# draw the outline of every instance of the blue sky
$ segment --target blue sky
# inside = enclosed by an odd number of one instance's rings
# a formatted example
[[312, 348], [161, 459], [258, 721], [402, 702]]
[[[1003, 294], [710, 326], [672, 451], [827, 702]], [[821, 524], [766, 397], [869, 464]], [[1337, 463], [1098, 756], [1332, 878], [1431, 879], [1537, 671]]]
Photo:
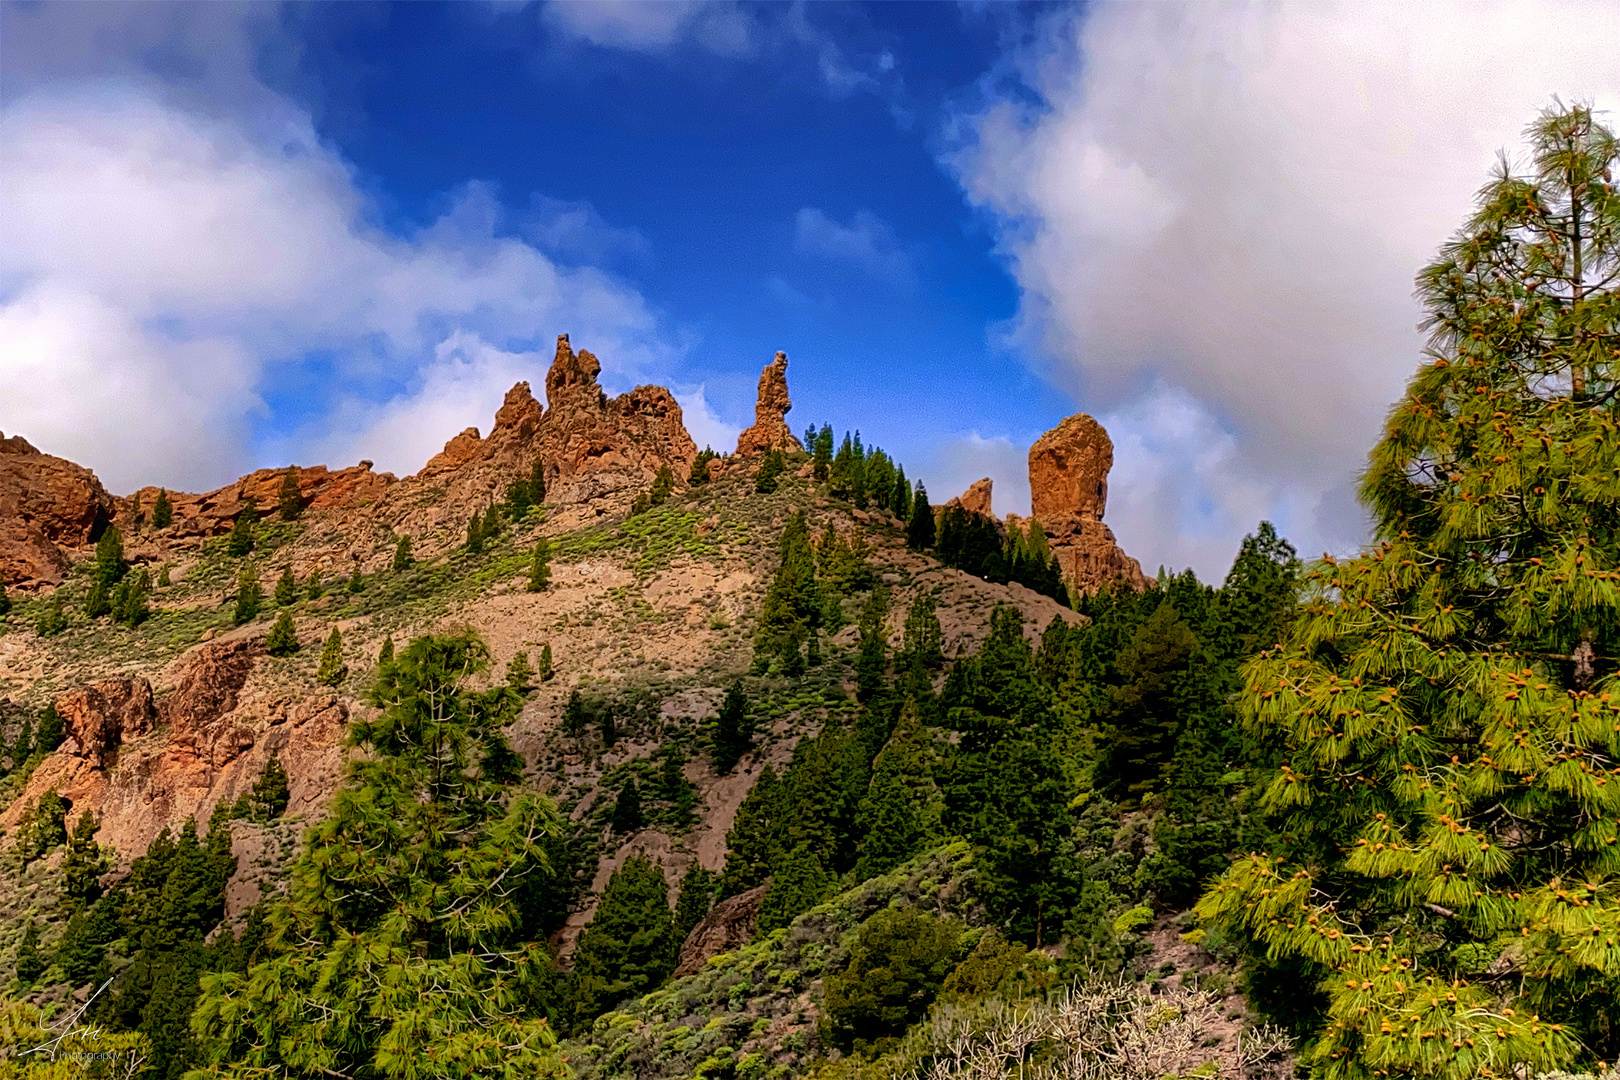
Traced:
[[1462, 219], [1493, 158], [1555, 94], [1620, 105], [1616, 9], [1562, 4], [1378, 5], [565, 3], [452, 4], [0, 3], [0, 429], [94, 468], [119, 492], [148, 482], [202, 490], [262, 464], [368, 459], [410, 473], [461, 427], [487, 428], [503, 391], [521, 377], [540, 387], [557, 332], [600, 355], [610, 392], [653, 381], [676, 391], [696, 440], [723, 450], [750, 419], [758, 371], [778, 348], [789, 352], [794, 428], [828, 420], [898, 454], [939, 502], [984, 474], [996, 478], [996, 511], [1028, 512], [1023, 460], [1032, 439], [1075, 410], [1098, 415], [1117, 442], [1108, 520], [1132, 555], [1218, 578], [1243, 535], [1268, 516], [1307, 553], [1356, 546], [1365, 529], [1350, 490], [1385, 413], [1421, 356], [1411, 277]]

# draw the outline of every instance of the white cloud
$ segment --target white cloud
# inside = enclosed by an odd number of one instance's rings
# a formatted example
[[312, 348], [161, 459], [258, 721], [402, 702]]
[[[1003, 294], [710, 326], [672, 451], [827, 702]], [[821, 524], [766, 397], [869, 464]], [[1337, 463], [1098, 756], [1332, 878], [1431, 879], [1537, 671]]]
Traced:
[[552, 0], [542, 6], [542, 18], [555, 29], [602, 47], [648, 52], [662, 51], [691, 40], [707, 50], [720, 55], [737, 55], [752, 51], [755, 22], [736, 3], [710, 3], [699, 0]]
[[974, 482], [985, 477], [992, 478], [992, 509], [999, 518], [1011, 512], [1026, 516], [1030, 513], [1030, 490], [1028, 480], [1028, 449], [1033, 440], [1015, 441], [1007, 436], [986, 437], [974, 431], [942, 441], [918, 474], [925, 482], [931, 503], [940, 505], [961, 494]]
[[615, 227], [606, 222], [590, 202], [563, 200], [536, 193], [531, 198], [526, 219], [519, 225], [522, 235], [548, 254], [565, 259], [592, 262], [603, 262], [622, 257], [643, 257], [649, 249], [645, 238], [637, 229]]
[[817, 208], [805, 207], [796, 216], [795, 246], [798, 253], [852, 263], [877, 279], [892, 282], [903, 282], [910, 279], [912, 272], [910, 260], [888, 223], [869, 211], [857, 210], [848, 225], [841, 224]]
[[[1177, 421], [1190, 438], [1216, 439], [1218, 461], [1188, 467], [1198, 443], [1116, 434], [1116, 532], [1143, 563], [1190, 561], [1204, 575], [1219, 575], [1256, 512], [1292, 515], [1292, 538], [1307, 552], [1353, 545], [1361, 539], [1349, 485], [1421, 354], [1412, 278], [1467, 216], [1498, 148], [1517, 149], [1521, 130], [1555, 95], [1620, 107], [1620, 7], [1546, 4], [1112, 4], [1055, 14], [983, 84], [981, 101], [957, 119], [955, 148], [945, 155], [971, 203], [989, 213], [1023, 295], [1006, 341], [1082, 402], [1124, 424]], [[1178, 539], [1184, 527], [1228, 533], [1223, 542]], [[1125, 493], [1129, 484], [1157, 486], [1154, 493]]]
[[711, 448], [718, 453], [727, 454], [733, 451], [743, 427], [726, 421], [715, 413], [706, 396], [706, 385], [700, 384], [695, 387], [679, 387], [674, 390], [675, 397], [682, 410], [685, 427], [698, 448]]
[[[0, 428], [95, 468], [114, 491], [152, 482], [192, 488], [216, 485], [262, 461], [251, 434], [265, 382], [317, 351], [330, 363], [328, 399], [294, 441], [273, 446], [303, 461], [322, 448], [412, 471], [455, 430], [488, 423], [501, 394], [516, 378], [543, 379], [550, 335], [565, 331], [603, 358], [605, 382], [631, 382], [678, 356], [637, 291], [592, 266], [563, 266], [502, 228], [501, 206], [484, 185], [466, 184], [442, 217], [409, 236], [378, 229], [346, 163], [316, 138], [306, 119], [268, 139], [227, 118], [199, 115], [124, 84], [43, 88], [0, 109], [0, 332], [8, 344], [0, 354]], [[403, 388], [388, 405], [368, 405], [388, 386]], [[574, 242], [583, 242], [589, 221], [577, 221]]]

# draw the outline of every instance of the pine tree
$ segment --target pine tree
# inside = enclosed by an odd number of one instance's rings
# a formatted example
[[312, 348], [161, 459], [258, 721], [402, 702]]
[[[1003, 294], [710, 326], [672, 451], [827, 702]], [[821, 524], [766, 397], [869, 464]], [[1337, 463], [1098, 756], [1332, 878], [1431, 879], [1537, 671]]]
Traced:
[[742, 757], [753, 746], [753, 721], [749, 714], [747, 699], [738, 680], [728, 689], [716, 719], [713, 740], [713, 760], [716, 771], [723, 775], [731, 772]]
[[680, 942], [675, 939], [673, 921], [667, 898], [668, 887], [658, 866], [643, 855], [629, 857], [610, 878], [591, 922], [580, 937], [574, 968], [580, 989], [582, 1018], [587, 1021], [621, 1000], [642, 995], [658, 987], [674, 967]]
[[93, 901], [99, 893], [99, 878], [108, 868], [106, 855], [93, 839], [98, 827], [92, 813], [86, 809], [79, 819], [68, 842], [68, 849], [60, 870], [60, 885], [63, 895], [71, 901], [77, 903]]
[[633, 778], [627, 780], [617, 795], [610, 818], [610, 823], [614, 833], [619, 836], [628, 836], [641, 828], [645, 823], [640, 794]]
[[1255, 739], [1285, 748], [1262, 803], [1287, 823], [1274, 852], [1239, 859], [1198, 904], [1198, 917], [1249, 936], [1256, 948], [1325, 992], [1325, 1007], [1305, 1065], [1349, 1079], [1385, 1075], [1453, 1078], [1569, 1070], [1620, 1054], [1615, 988], [1620, 975], [1620, 903], [1615, 891], [1620, 809], [1612, 794], [1620, 761], [1620, 705], [1613, 657], [1620, 655], [1617, 425], [1611, 396], [1620, 380], [1615, 276], [1620, 267], [1620, 196], [1612, 182], [1620, 147], [1585, 106], [1547, 111], [1529, 129], [1532, 171], [1520, 178], [1504, 160], [1463, 230], [1417, 278], [1431, 335], [1426, 358], [1391, 415], [1360, 487], [1375, 522], [1375, 543], [1354, 559], [1324, 559], [1307, 573], [1306, 600], [1281, 645], [1246, 665], [1238, 712]]
[[779, 488], [780, 478], [786, 467], [785, 460], [780, 450], [771, 447], [763, 456], [755, 474], [755, 492], [763, 494], [773, 493]]
[[857, 826], [861, 839], [854, 874], [859, 881], [891, 870], [921, 852], [930, 841], [937, 839], [943, 807], [941, 795], [934, 777], [938, 769], [937, 757], [920, 721], [915, 702], [908, 702], [902, 711], [892, 736], [873, 762], [872, 780], [857, 810]]
[[513, 690], [519, 693], [525, 693], [532, 689], [531, 681], [535, 675], [529, 661], [528, 653], [520, 651], [514, 655], [508, 663], [505, 674], [506, 683]]
[[18, 735], [11, 751], [12, 769], [21, 769], [33, 754], [35, 747], [33, 732], [33, 722], [31, 717], [25, 716], [19, 727]]
[[486, 542], [492, 540], [498, 536], [502, 530], [502, 520], [499, 506], [492, 502], [486, 509], [481, 525], [481, 534]]
[[304, 589], [306, 598], [312, 601], [321, 597], [324, 593], [324, 587], [318, 568], [312, 568]]
[[352, 596], [361, 594], [365, 588], [365, 579], [359, 566], [356, 565], [345, 586], [347, 594]]
[[285, 608], [296, 602], [298, 589], [290, 564], [284, 568], [277, 581], [273, 594], [276, 606]]
[[712, 477], [711, 462], [718, 460], [720, 455], [707, 446], [697, 456], [694, 460], [689, 473], [688, 482], [689, 486], [698, 486], [708, 483]]
[[897, 465], [895, 483], [891, 493], [891, 500], [888, 508], [892, 514], [903, 522], [907, 520], [912, 506], [912, 491], [903, 466]]
[[583, 734], [587, 728], [594, 710], [577, 688], [572, 690], [565, 708], [562, 726], [565, 734], [576, 737]]
[[379, 667], [385, 666], [393, 662], [395, 653], [395, 646], [390, 634], [385, 639], [379, 650], [377, 661]]
[[833, 430], [830, 424], [824, 424], [814, 437], [812, 444], [812, 459], [813, 479], [818, 483], [828, 482], [833, 458]]
[[53, 752], [64, 742], [66, 733], [63, 721], [54, 704], [48, 704], [41, 713], [34, 737], [34, 748], [46, 755]]
[[256, 541], [256, 530], [257, 512], [255, 502], [249, 498], [237, 515], [227, 539], [226, 549], [229, 556], [238, 557], [245, 556], [255, 549]]
[[688, 868], [681, 882], [673, 920], [673, 937], [676, 942], [684, 942], [691, 932], [707, 915], [712, 907], [718, 882], [717, 876], [694, 861]]
[[547, 538], [542, 536], [537, 539], [531, 560], [529, 575], [526, 585], [528, 591], [535, 592], [543, 590], [548, 586], [550, 579], [551, 544]]
[[41, 637], [49, 637], [60, 633], [66, 629], [67, 623], [64, 607], [64, 596], [59, 588], [54, 593], [49, 605], [36, 624], [36, 633]]
[[935, 523], [933, 514], [924, 485], [919, 481], [915, 486], [912, 506], [908, 517], [907, 536], [908, 545], [912, 550], [925, 551], [935, 546]]
[[126, 576], [115, 591], [110, 607], [113, 621], [134, 629], [149, 617], [150, 611], [147, 601], [150, 591], [150, 575], [144, 568], [135, 574]]
[[820, 903], [831, 892], [836, 880], [825, 868], [820, 858], [807, 843], [799, 843], [785, 856], [773, 875], [770, 886], [761, 901], [756, 920], [756, 929], [761, 935], [786, 926], [799, 915]]
[[[924, 668], [938, 668], [943, 662], [943, 631], [937, 615], [937, 602], [931, 592], [917, 595], [909, 607], [903, 634], [903, 651], [907, 663]], [[1055, 620], [1054, 625], [1061, 624], [1062, 620]]]
[[278, 616], [265, 640], [266, 651], [273, 657], [284, 658], [292, 655], [298, 651], [299, 645], [293, 620], [290, 612], [283, 609]]
[[233, 617], [235, 625], [244, 625], [258, 616], [263, 600], [263, 594], [256, 568], [249, 562], [239, 571]]
[[247, 796], [247, 811], [253, 820], [267, 822], [279, 817], [285, 810], [290, 800], [289, 778], [278, 757], [272, 754], [260, 776], [255, 782]]
[[262, 959], [244, 973], [204, 974], [192, 1026], [208, 1054], [206, 1075], [223, 1076], [262, 1070], [282, 1076], [363, 1076], [391, 1080], [446, 1080], [474, 1075], [561, 1077], [566, 1074], [543, 1014], [558, 1003], [544, 996], [557, 982], [537, 910], [516, 901], [551, 876], [545, 846], [562, 828], [550, 802], [488, 775], [478, 764], [500, 756], [502, 711], [462, 684], [488, 665], [488, 650], [472, 635], [417, 638], [381, 673], [369, 699], [380, 715], [351, 723], [348, 742], [357, 749], [327, 819], [312, 829], [283, 894], [272, 901]]
[[530, 482], [525, 479], [520, 479], [507, 484], [504, 501], [507, 513], [516, 522], [527, 515], [533, 504]]
[[10, 613], [12, 602], [7, 594], [6, 588], [3, 579], [0, 579], [0, 620]]
[[22, 939], [17, 951], [15, 967], [17, 978], [25, 984], [30, 984], [44, 973], [47, 964], [39, 949], [39, 934], [37, 922], [31, 917], [26, 925]]
[[465, 549], [472, 554], [482, 554], [484, 547], [483, 515], [475, 512], [468, 521]]
[[166, 588], [171, 586], [171, 569], [168, 562], [161, 564], [157, 582], [158, 587]]
[[393, 572], [398, 573], [408, 571], [414, 564], [411, 540], [409, 536], [402, 535], [397, 542], [391, 565]]
[[783, 800], [782, 786], [772, 766], [767, 765], [743, 800], [726, 838], [726, 861], [722, 876], [720, 896], [729, 897], [750, 890], [763, 883], [770, 876], [772, 867], [781, 855], [780, 819]]
[[884, 686], [887, 664], [887, 651], [885, 621], [890, 605], [890, 592], [886, 585], [880, 585], [872, 590], [863, 609], [859, 623], [860, 633], [855, 669], [857, 684], [857, 699], [864, 702], [871, 700]]
[[542, 682], [547, 682], [553, 678], [554, 672], [551, 644], [547, 643], [542, 647], [536, 671], [537, 678]]
[[324, 643], [316, 678], [318, 684], [326, 686], [339, 686], [347, 674], [348, 669], [343, 659], [343, 646], [340, 630], [335, 626]]
[[604, 748], [612, 748], [616, 743], [618, 735], [617, 730], [617, 718], [614, 710], [611, 706], [604, 703], [597, 706], [597, 715], [600, 725], [602, 741]]
[[1278, 536], [1271, 522], [1262, 521], [1256, 533], [1245, 537], [1237, 557], [1222, 586], [1220, 600], [1221, 629], [1229, 655], [1246, 657], [1277, 644], [1282, 640], [1294, 611], [1301, 564], [1292, 545]]
[[66, 818], [72, 803], [60, 795], [53, 787], [26, 808], [19, 827], [18, 850], [24, 865], [47, 854], [68, 840]]
[[648, 493], [651, 505], [655, 506], [663, 504], [672, 495], [675, 483], [673, 473], [669, 466], [665, 465], [659, 469]]
[[99, 618], [110, 613], [112, 609], [112, 598], [107, 587], [99, 581], [92, 581], [84, 602], [84, 612], [87, 618], [94, 619]]
[[289, 467], [283, 477], [279, 491], [278, 508], [281, 519], [288, 522], [294, 521], [301, 515], [303, 507], [297, 467]]
[[93, 580], [110, 590], [112, 586], [122, 579], [127, 569], [127, 564], [125, 560], [121, 533], [115, 525], [108, 525], [102, 533], [96, 544]]
[[165, 489], [160, 489], [153, 506], [151, 523], [154, 528], [160, 530], [168, 528], [173, 518], [173, 505]]
[[804, 512], [800, 511], [788, 520], [779, 542], [780, 564], [762, 607], [755, 638], [755, 667], [762, 670], [775, 660], [789, 676], [803, 671], [805, 659], [803, 650], [807, 641], [812, 648], [820, 619], [821, 600], [815, 579], [815, 563]]

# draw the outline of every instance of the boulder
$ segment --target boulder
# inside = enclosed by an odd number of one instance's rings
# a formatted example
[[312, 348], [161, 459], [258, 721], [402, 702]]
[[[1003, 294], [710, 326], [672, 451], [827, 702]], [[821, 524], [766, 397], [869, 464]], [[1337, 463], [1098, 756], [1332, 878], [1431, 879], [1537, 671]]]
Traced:
[[1089, 593], [1122, 577], [1139, 590], [1147, 585], [1138, 562], [1121, 551], [1110, 529], [1102, 522], [1107, 500], [1107, 477], [1112, 465], [1113, 445], [1104, 427], [1087, 414], [1075, 414], [1041, 436], [1029, 451], [1029, 474], [1033, 517], [1041, 523], [1068, 587], [1076, 593]]
[[757, 912], [769, 885], [762, 885], [719, 902], [695, 927], [683, 943], [673, 978], [698, 973], [711, 958], [734, 950], [746, 944], [752, 936]]
[[983, 478], [973, 483], [961, 496], [955, 497], [948, 501], [947, 506], [956, 505], [970, 513], [993, 518], [992, 508], [992, 488], [993, 482], [991, 478]]

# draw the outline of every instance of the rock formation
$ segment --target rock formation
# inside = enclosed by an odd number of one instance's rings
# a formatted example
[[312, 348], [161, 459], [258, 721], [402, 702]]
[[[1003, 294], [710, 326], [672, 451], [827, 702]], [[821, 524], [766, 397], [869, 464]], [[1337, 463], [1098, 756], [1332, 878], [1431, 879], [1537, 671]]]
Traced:
[[992, 508], [992, 479], [987, 477], [974, 482], [961, 496], [954, 497], [947, 502], [947, 506], [956, 505], [970, 513], [993, 518]]
[[[261, 516], [275, 515], [279, 507], [282, 489], [289, 468], [296, 474], [302, 510], [335, 509], [372, 504], [397, 480], [392, 474], [372, 472], [372, 463], [364, 460], [360, 464], [333, 471], [324, 466], [261, 469], [243, 476], [229, 485], [201, 494], [167, 491], [174, 517], [164, 536], [173, 540], [226, 534], [251, 501]], [[148, 522], [159, 493], [158, 486], [146, 486], [127, 499], [119, 500], [118, 523], [125, 528], [134, 520], [134, 508], [138, 503], [141, 522]]]
[[761, 455], [772, 449], [790, 452], [804, 449], [783, 419], [792, 408], [786, 381], [787, 358], [784, 352], [778, 351], [773, 361], [763, 369], [759, 381], [754, 424], [739, 435], [736, 451], [737, 456], [754, 456]]
[[759, 907], [768, 886], [763, 885], [718, 902], [693, 929], [683, 943], [673, 977], [678, 978], [700, 971], [710, 958], [735, 950], [748, 942], [752, 935]]
[[61, 583], [69, 565], [62, 548], [77, 548], [93, 541], [116, 515], [117, 505], [91, 471], [66, 460], [40, 452], [20, 436], [5, 437], [0, 432], [0, 579], [10, 588], [29, 590]]
[[1146, 587], [1139, 563], [1120, 550], [1110, 529], [1102, 521], [1107, 499], [1107, 475], [1112, 465], [1112, 443], [1105, 429], [1087, 414], [1075, 414], [1041, 436], [1029, 451], [1029, 476], [1033, 517], [1041, 523], [1071, 591], [1090, 592], [1123, 576], [1136, 588]]

